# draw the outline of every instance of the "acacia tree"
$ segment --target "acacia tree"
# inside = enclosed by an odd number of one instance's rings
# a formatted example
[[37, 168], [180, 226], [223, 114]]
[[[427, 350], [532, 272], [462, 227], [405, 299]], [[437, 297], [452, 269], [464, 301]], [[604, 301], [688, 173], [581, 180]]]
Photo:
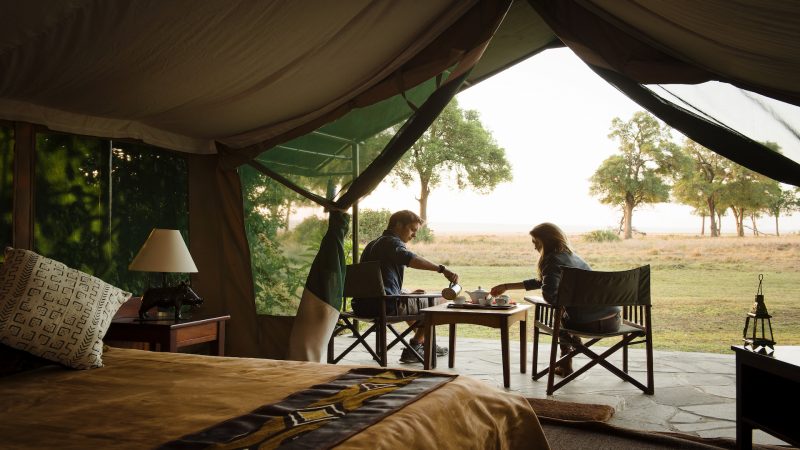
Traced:
[[590, 195], [601, 197], [600, 202], [621, 208], [623, 212], [623, 220], [624, 239], [632, 238], [632, 216], [635, 209], [642, 205], [668, 201], [670, 188], [667, 182], [667, 175], [680, 161], [679, 148], [672, 142], [669, 127], [662, 125], [651, 114], [641, 111], [635, 113], [629, 121], [625, 122], [618, 118], [612, 120], [610, 139], [617, 139], [620, 143], [618, 155], [613, 155], [605, 160], [590, 179]]
[[727, 159], [687, 138], [683, 147], [683, 153], [687, 157], [687, 161], [680, 173], [674, 187], [673, 192], [675, 199], [682, 203], [697, 209], [704, 207], [703, 222], [706, 215], [710, 218], [710, 237], [719, 237], [719, 228], [717, 222], [717, 216], [721, 192], [725, 189], [726, 178], [731, 164]]
[[423, 220], [427, 220], [427, 205], [432, 191], [449, 177], [453, 177], [458, 190], [472, 189], [480, 193], [490, 193], [498, 184], [512, 179], [511, 167], [505, 156], [505, 150], [497, 145], [490, 132], [483, 127], [477, 111], [460, 109], [454, 98], [423, 135], [410, 149], [398, 163], [391, 174], [395, 179], [407, 186], [418, 180], [420, 188], [418, 200], [420, 206], [419, 215]]
[[[778, 182], [732, 162], [728, 162], [727, 175], [724, 188], [721, 192], [721, 203], [728, 205], [734, 214], [737, 236], [744, 237], [744, 219], [748, 216], [751, 220], [754, 235], [759, 233], [756, 224], [756, 220], [763, 211], [776, 217], [776, 234], [778, 231], [778, 218], [781, 211], [792, 212], [791, 194], [787, 194], [787, 199], [782, 199], [782, 190]], [[780, 153], [781, 149], [777, 142], [765, 141], [763, 145], [771, 150]]]
[[734, 215], [737, 236], [744, 237], [744, 219], [749, 216], [767, 207], [767, 197], [765, 193], [771, 180], [755, 172], [732, 162], [730, 172], [721, 196], [721, 201], [729, 206]]
[[775, 231], [777, 236], [780, 236], [779, 225], [779, 218], [783, 212], [789, 214], [800, 210], [800, 200], [798, 197], [798, 188], [784, 190], [779, 185], [777, 190], [770, 190], [767, 194], [767, 207], [770, 214], [775, 220]]

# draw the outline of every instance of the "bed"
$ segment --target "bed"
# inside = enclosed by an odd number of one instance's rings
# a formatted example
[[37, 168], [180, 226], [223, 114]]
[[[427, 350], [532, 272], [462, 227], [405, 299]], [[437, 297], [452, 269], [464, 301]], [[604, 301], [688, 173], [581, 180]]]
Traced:
[[251, 358], [222, 357], [110, 347], [103, 339], [113, 317], [132, 304], [131, 294], [80, 271], [27, 250], [7, 248], [0, 272], [0, 447], [19, 449], [43, 448], [78, 449], [96, 448], [133, 449], [277, 448], [428, 449], [436, 448], [483, 449], [548, 448], [541, 426], [529, 403], [521, 397], [493, 389], [474, 379], [447, 373], [362, 366], [345, 366]]
[[[162, 446], [188, 434], [200, 432], [232, 418], [237, 418], [267, 404], [274, 404], [294, 394], [345, 375], [356, 367], [257, 359], [150, 352], [141, 350], [106, 347], [103, 355], [104, 367], [87, 370], [72, 370], [59, 365], [47, 365], [0, 379], [0, 434], [3, 446], [16, 449], [37, 448], [81, 449], [92, 448], [138, 449]], [[357, 433], [334, 444], [334, 448], [371, 449], [395, 449], [472, 448], [481, 449], [548, 448], [536, 415], [524, 398], [488, 387], [479, 381], [462, 376], [456, 376]], [[326, 443], [298, 443], [294, 448], [324, 448]], [[166, 448], [205, 448], [173, 445]], [[411, 375], [430, 372], [410, 371]]]

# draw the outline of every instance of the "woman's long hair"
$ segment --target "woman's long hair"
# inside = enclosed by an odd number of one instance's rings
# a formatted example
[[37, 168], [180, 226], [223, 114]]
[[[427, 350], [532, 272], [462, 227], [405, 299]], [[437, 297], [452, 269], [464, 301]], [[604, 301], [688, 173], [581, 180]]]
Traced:
[[545, 222], [534, 227], [529, 233], [534, 238], [541, 242], [542, 247], [537, 267], [540, 279], [542, 275], [542, 267], [545, 257], [551, 253], [572, 253], [567, 237], [559, 227], [554, 224]]

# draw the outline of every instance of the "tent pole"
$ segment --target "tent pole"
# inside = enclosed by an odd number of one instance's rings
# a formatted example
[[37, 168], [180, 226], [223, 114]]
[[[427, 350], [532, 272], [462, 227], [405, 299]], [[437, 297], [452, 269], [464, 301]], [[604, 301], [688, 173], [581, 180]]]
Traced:
[[[358, 234], [359, 222], [359, 216], [358, 199], [353, 203], [352, 210], [352, 259], [353, 263], [359, 263], [359, 238]], [[351, 165], [353, 173], [353, 181], [359, 176], [360, 163], [360, 146], [358, 142], [353, 142], [351, 145], [352, 152]], [[354, 327], [359, 330], [359, 325], [358, 320], [354, 320]]]
[[[352, 209], [352, 251], [353, 263], [358, 263], [359, 259], [359, 238], [358, 234], [359, 214], [358, 201], [354, 201]], [[353, 179], [357, 178], [359, 174], [360, 162], [360, 147], [359, 143], [355, 142], [351, 144], [352, 152], [352, 158], [351, 163], [353, 171]]]

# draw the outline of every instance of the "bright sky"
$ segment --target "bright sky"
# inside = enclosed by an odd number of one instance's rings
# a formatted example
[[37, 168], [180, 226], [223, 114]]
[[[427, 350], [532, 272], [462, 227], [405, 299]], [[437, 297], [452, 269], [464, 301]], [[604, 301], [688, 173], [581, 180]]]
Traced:
[[[513, 179], [498, 186], [491, 194], [481, 195], [468, 191], [460, 192], [445, 186], [432, 191], [428, 204], [428, 221], [434, 231], [484, 233], [515, 232], [526, 233], [533, 225], [545, 221], [554, 222], [570, 233], [618, 226], [621, 212], [601, 203], [589, 194], [589, 179], [602, 162], [617, 151], [617, 142], [607, 138], [613, 117], [629, 120], [633, 113], [642, 109], [595, 74], [567, 49], [555, 49], [535, 56], [457, 95], [460, 108], [479, 110], [483, 126], [491, 131], [498, 144], [506, 150], [506, 155], [513, 168]], [[690, 207], [674, 204], [661, 204], [654, 206], [645, 206], [633, 212], [633, 226], [638, 230], [651, 233], [668, 232], [700, 232], [701, 218], [690, 214]], [[372, 194], [360, 202], [361, 209], [418, 210], [418, 185], [405, 186], [384, 181]], [[800, 230], [800, 215], [780, 220], [781, 233]], [[722, 219], [722, 233], [733, 233], [735, 225], [730, 214]], [[759, 230], [774, 233], [774, 219], [766, 218], [759, 222]], [[680, 143], [684, 137], [674, 132], [675, 141]]]

